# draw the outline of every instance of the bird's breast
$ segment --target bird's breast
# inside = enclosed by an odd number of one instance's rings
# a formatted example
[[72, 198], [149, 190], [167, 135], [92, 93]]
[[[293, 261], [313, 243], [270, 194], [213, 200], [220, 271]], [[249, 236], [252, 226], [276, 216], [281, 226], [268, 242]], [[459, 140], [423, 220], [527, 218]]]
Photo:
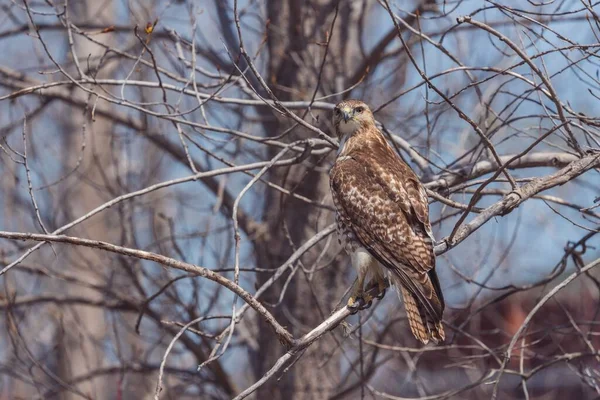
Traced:
[[345, 222], [343, 218], [340, 214], [336, 212], [336, 219], [338, 239], [339, 243], [349, 255], [352, 255], [357, 249], [360, 245], [350, 225]]

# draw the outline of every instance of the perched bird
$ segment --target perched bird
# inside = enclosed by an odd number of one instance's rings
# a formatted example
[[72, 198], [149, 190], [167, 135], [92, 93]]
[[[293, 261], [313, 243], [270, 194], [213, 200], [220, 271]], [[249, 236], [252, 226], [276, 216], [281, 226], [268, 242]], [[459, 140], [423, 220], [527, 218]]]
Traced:
[[339, 238], [357, 271], [358, 277], [351, 291], [347, 306], [356, 311], [370, 306], [373, 297], [366, 292], [376, 286], [382, 298], [385, 291], [387, 276], [404, 302], [411, 331], [416, 338], [425, 344], [431, 340], [437, 343], [444, 340], [445, 334], [441, 322], [445, 304], [435, 269], [434, 240], [429, 219], [428, 200], [426, 192], [415, 173], [396, 153], [376, 126], [372, 112], [366, 104], [357, 100], [346, 100], [336, 105], [333, 115], [333, 123], [340, 142], [337, 158], [330, 172], [330, 185], [336, 212], [337, 229]]

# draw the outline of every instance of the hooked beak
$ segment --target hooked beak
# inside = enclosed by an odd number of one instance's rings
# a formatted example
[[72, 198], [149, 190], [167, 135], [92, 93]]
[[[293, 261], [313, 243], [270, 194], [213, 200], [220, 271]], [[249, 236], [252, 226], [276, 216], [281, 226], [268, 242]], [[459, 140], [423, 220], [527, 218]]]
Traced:
[[345, 108], [340, 111], [342, 111], [342, 115], [344, 122], [348, 123], [348, 120], [350, 120], [352, 116], [351, 113], [351, 109], [347, 108]]

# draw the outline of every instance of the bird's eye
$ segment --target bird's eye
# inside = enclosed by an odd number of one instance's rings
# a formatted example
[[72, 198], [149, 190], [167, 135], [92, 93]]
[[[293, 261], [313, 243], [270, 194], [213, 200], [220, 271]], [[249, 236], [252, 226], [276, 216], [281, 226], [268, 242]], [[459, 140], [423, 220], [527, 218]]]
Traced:
[[356, 113], [362, 113], [364, 111], [364, 107], [357, 107], [355, 110]]
[[335, 114], [338, 115], [340, 114], [340, 110], [339, 109], [335, 109]]

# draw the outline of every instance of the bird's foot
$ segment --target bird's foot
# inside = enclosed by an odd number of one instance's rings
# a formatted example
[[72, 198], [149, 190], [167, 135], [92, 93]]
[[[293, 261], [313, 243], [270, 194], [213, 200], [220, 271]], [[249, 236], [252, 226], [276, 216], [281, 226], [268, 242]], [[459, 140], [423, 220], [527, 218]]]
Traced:
[[385, 278], [381, 277], [377, 277], [369, 282], [367, 286], [369, 292], [370, 291], [376, 288], [377, 288], [377, 293], [374, 297], [379, 300], [383, 299], [385, 295], [388, 284]]
[[373, 298], [374, 297], [366, 293], [359, 293], [350, 297], [348, 301], [347, 306], [350, 310], [352, 314], [354, 314], [361, 310], [368, 309], [372, 304]]

